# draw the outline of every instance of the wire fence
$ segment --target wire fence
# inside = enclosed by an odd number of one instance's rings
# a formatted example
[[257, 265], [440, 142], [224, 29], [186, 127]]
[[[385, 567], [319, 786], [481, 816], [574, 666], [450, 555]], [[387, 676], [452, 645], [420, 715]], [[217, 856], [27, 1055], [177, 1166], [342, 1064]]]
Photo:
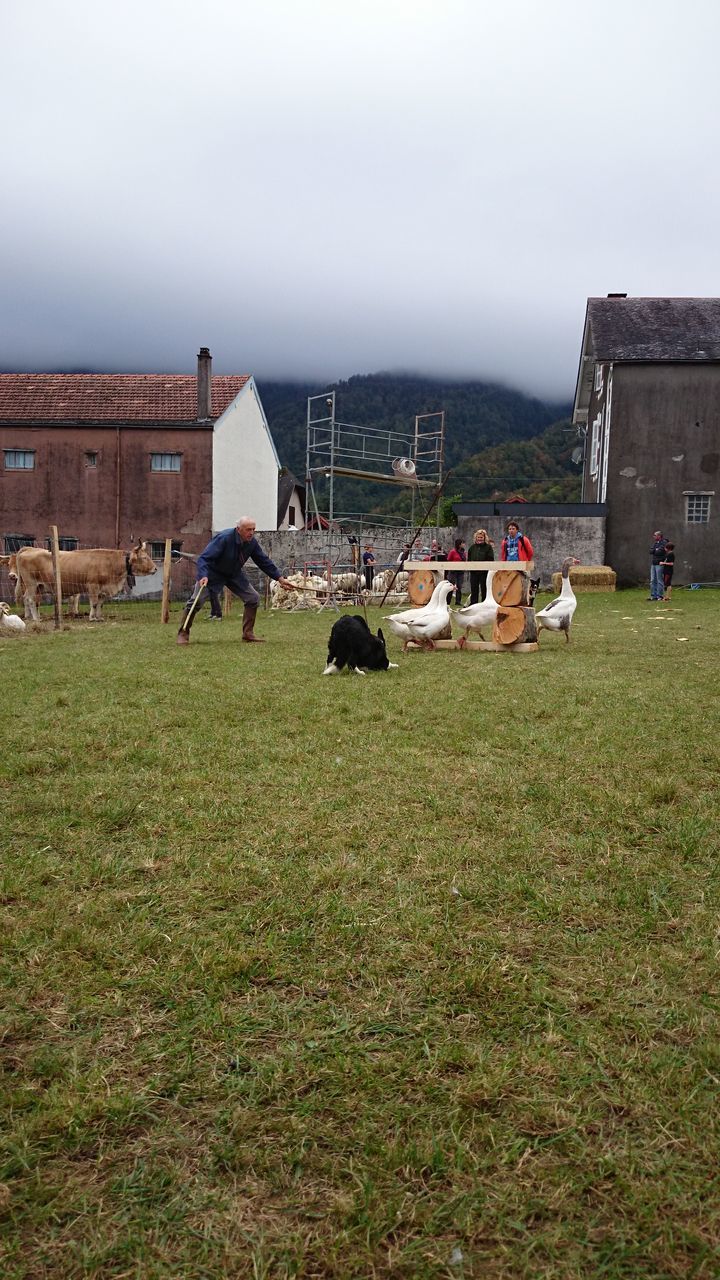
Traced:
[[[133, 563], [131, 577], [127, 572], [126, 557], [134, 553], [123, 550], [98, 552], [104, 557], [103, 582], [97, 609], [92, 608], [89, 585], [91, 579], [86, 566], [75, 572], [75, 552], [98, 551], [96, 547], [79, 543], [70, 549], [60, 549], [59, 558], [64, 619], [88, 620], [93, 615], [110, 620], [149, 618], [160, 621], [163, 590], [163, 559], [142, 554], [139, 567]], [[42, 554], [27, 564], [30, 580], [29, 603], [26, 598], [18, 571], [17, 553], [8, 552], [0, 556], [0, 600], [31, 622], [35, 612], [42, 623], [53, 619], [55, 591], [51, 552], [41, 545], [32, 549]], [[195, 557], [174, 554], [171, 560], [168, 603], [182, 604], [191, 596], [196, 576]]]
[[[127, 575], [126, 550], [100, 552], [92, 545], [79, 543], [70, 548], [60, 546], [58, 557], [61, 581], [63, 620], [161, 620], [164, 557], [150, 557], [149, 550], [140, 555], [140, 564], [133, 563], [132, 579]], [[357, 599], [368, 583], [363, 557], [364, 547], [357, 538], [346, 539], [330, 560], [313, 552], [311, 540], [292, 539], [292, 553], [284, 546], [268, 546], [278, 534], [263, 537], [263, 548], [277, 561], [285, 575], [320, 575], [331, 582], [333, 592]], [[51, 551], [42, 545], [32, 548], [40, 554], [29, 561], [18, 547], [25, 576], [29, 577], [27, 601], [18, 575], [17, 552], [0, 555], [0, 599], [28, 621], [53, 622], [55, 585]], [[173, 550], [170, 563], [167, 601], [177, 615], [192, 594], [196, 579], [196, 556]], [[388, 578], [398, 566], [398, 533], [389, 529], [372, 544], [374, 588], [384, 590]], [[96, 605], [90, 600], [87, 564], [76, 570], [75, 552], [95, 551], [107, 558], [106, 581]], [[261, 607], [271, 607], [272, 599], [268, 578], [249, 560], [243, 570], [261, 598]], [[418, 541], [412, 555], [420, 555], [422, 549]]]

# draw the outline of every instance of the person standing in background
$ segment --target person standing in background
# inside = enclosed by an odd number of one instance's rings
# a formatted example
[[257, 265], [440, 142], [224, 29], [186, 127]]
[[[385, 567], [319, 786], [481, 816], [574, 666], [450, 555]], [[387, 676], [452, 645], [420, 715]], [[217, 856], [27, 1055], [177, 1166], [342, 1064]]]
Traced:
[[672, 580], [675, 560], [674, 545], [672, 542], [667, 542], [665, 549], [665, 559], [660, 563], [663, 571], [664, 594], [662, 598], [666, 603], [671, 600], [672, 584]]
[[375, 557], [373, 551], [372, 544], [366, 544], [364, 550], [362, 559], [364, 570], [366, 590], [371, 591], [374, 577], [374, 573]]
[[[446, 575], [448, 581], [454, 584], [455, 588], [455, 602], [459, 607], [462, 602], [462, 590], [464, 574], [458, 571], [448, 571]], [[466, 558], [465, 542], [460, 538], [455, 540], [453, 549], [449, 552], [447, 557], [448, 561], [457, 562], [464, 562]]]
[[[482, 528], [476, 531], [473, 541], [468, 550], [467, 557], [468, 562], [489, 561], [495, 560], [495, 548], [486, 530]], [[483, 602], [486, 598], [487, 584], [487, 571], [483, 572], [474, 572], [470, 574], [470, 604], [477, 604], [479, 599]]]
[[515, 520], [510, 520], [506, 527], [506, 535], [501, 544], [501, 561], [532, 561], [534, 554], [534, 549], [529, 539], [520, 533], [519, 527]]
[[662, 563], [665, 557], [667, 542], [661, 531], [657, 530], [653, 535], [653, 544], [650, 551], [650, 594], [647, 601], [656, 602], [663, 600], [664, 591], [663, 568]]

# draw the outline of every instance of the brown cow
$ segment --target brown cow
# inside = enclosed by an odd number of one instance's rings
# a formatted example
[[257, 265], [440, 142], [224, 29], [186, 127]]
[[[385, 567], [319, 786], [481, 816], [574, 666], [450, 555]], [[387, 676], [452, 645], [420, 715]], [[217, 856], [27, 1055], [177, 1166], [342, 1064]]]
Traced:
[[[26, 621], [32, 619], [28, 604], [24, 600], [23, 590], [17, 570], [17, 552], [6, 555], [0, 555], [0, 564], [7, 567], [9, 582], [13, 590], [15, 604], [19, 606], [24, 603], [24, 616]], [[37, 605], [41, 602], [43, 591], [42, 585], [37, 590]], [[74, 612], [78, 613], [79, 596], [75, 596], [73, 600]]]
[[[139, 542], [129, 554], [122, 550], [96, 549], [58, 552], [58, 557], [63, 595], [73, 595], [78, 592], [87, 594], [90, 602], [90, 621], [101, 621], [101, 602], [118, 594], [131, 575], [148, 575], [156, 572], [156, 566], [147, 551], [145, 542]], [[37, 586], [45, 586], [53, 590], [54, 580], [51, 552], [40, 548], [24, 547], [17, 553], [16, 560], [26, 602], [35, 621], [39, 620], [36, 601]]]

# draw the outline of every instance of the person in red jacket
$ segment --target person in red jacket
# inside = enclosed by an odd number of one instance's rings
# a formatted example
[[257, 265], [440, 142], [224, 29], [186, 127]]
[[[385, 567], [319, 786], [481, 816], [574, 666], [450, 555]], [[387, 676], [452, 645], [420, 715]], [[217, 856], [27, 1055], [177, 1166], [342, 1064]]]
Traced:
[[501, 544], [501, 561], [532, 561], [534, 554], [533, 547], [529, 539], [520, 533], [519, 525], [513, 519], [506, 525], [506, 535]]
[[[464, 573], [457, 571], [448, 571], [446, 574], [446, 579], [454, 584], [455, 588], [455, 602], [459, 607], [462, 602], [462, 592]], [[465, 542], [459, 538], [454, 541], [454, 548], [450, 550], [447, 557], [448, 561], [459, 562], [465, 562], [467, 558], [465, 544]]]

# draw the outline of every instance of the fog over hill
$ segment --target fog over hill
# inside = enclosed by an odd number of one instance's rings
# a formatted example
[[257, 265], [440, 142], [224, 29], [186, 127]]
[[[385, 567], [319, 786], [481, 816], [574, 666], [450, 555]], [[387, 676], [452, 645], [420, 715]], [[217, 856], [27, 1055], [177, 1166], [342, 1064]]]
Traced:
[[[556, 501], [576, 496], [576, 470], [569, 458], [577, 441], [569, 430], [569, 404], [550, 403], [498, 384], [476, 381], [441, 380], [413, 374], [375, 373], [326, 384], [257, 380], [260, 394], [282, 464], [302, 479], [305, 468], [306, 416], [307, 396], [331, 390], [336, 391], [336, 416], [341, 422], [411, 432], [416, 414], [446, 410], [446, 467], [452, 471], [446, 493], [462, 494], [466, 501], [487, 497], [496, 492], [532, 490], [535, 498], [547, 496], [551, 487]], [[402, 512], [408, 504], [407, 496], [383, 486], [344, 481], [338, 492], [339, 500], [354, 510]]]

